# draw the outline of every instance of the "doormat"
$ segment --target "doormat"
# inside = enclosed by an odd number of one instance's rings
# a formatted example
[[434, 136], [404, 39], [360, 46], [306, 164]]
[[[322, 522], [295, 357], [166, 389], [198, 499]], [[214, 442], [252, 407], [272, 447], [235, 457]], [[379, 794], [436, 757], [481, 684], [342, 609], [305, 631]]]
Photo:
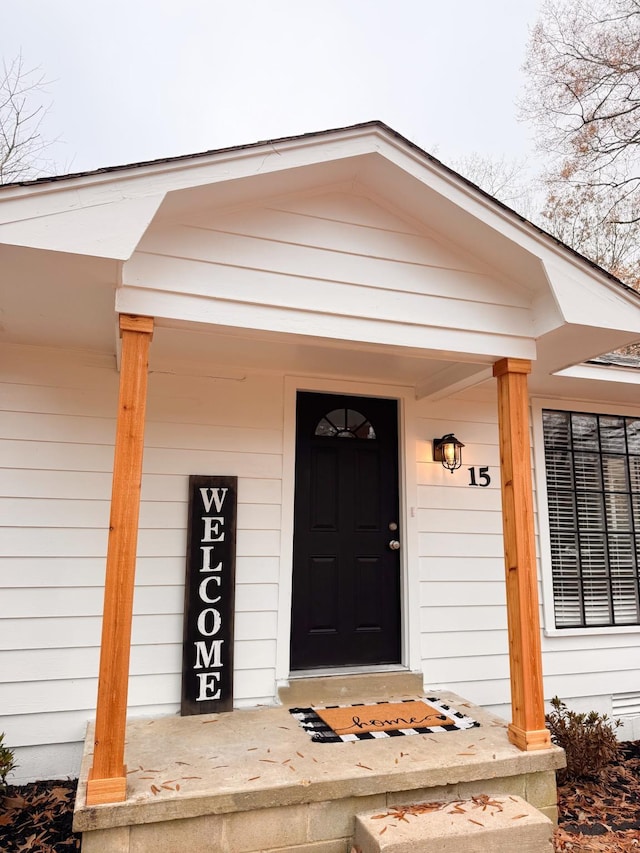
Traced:
[[311, 737], [312, 741], [322, 743], [335, 743], [380, 738], [454, 731], [478, 727], [479, 723], [435, 697], [425, 697], [425, 699], [408, 699], [397, 702], [382, 701], [370, 704], [359, 703], [321, 707], [295, 708], [290, 709], [291, 714]]

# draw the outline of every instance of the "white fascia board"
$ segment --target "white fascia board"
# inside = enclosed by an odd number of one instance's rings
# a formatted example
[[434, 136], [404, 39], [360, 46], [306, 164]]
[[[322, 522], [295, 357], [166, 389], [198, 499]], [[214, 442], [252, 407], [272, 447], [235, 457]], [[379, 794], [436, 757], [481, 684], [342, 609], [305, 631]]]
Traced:
[[630, 369], [608, 365], [593, 365], [584, 363], [557, 371], [554, 375], [581, 379], [585, 379], [633, 385], [640, 385], [640, 370], [636, 369]]
[[167, 193], [322, 163], [337, 162], [376, 150], [375, 137], [379, 132], [373, 127], [339, 133], [335, 136], [285, 141], [277, 144], [233, 150], [184, 160], [129, 167], [114, 171], [3, 189], [0, 198], [0, 241], [9, 244], [124, 260], [130, 257], [159, 208]]
[[405, 322], [390, 322], [378, 319], [349, 317], [317, 311], [307, 311], [288, 307], [242, 303], [232, 299], [213, 299], [197, 294], [179, 294], [123, 285], [116, 290], [116, 312], [154, 316], [175, 323], [183, 322], [216, 325], [244, 329], [291, 334], [342, 341], [345, 347], [359, 343], [406, 348], [421, 352], [444, 352], [495, 360], [502, 357], [536, 359], [535, 341], [528, 337], [417, 325]]
[[[92, 199], [90, 192], [75, 190], [64, 192], [54, 199], [56, 203], [38, 204], [38, 199], [21, 198], [4, 202], [0, 207], [0, 243], [52, 251], [124, 260], [131, 256], [161, 204], [165, 194], [150, 195], [139, 197], [128, 197], [115, 193], [108, 201], [99, 203]], [[46, 202], [54, 201], [52, 196]]]
[[146, 164], [126, 166], [112, 170], [51, 181], [3, 188], [0, 201], [12, 201], [20, 198], [39, 199], [39, 206], [46, 206], [46, 198], [66, 192], [89, 191], [95, 203], [106, 203], [116, 192], [130, 197], [160, 194], [306, 166], [334, 162], [377, 151], [379, 147], [376, 141], [383, 131], [374, 126], [337, 132], [331, 135], [287, 140], [196, 155], [182, 159], [162, 161]]

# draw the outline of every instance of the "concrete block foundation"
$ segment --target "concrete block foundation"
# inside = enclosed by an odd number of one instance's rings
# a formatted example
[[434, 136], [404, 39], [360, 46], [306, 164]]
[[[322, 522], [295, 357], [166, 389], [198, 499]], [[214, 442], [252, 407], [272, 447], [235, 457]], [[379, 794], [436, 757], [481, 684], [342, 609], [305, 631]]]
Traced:
[[[471, 730], [330, 744], [313, 743], [284, 707], [264, 708], [216, 715], [129, 721], [127, 729], [127, 801], [90, 807], [86, 803], [86, 779], [92, 760], [93, 733], [89, 731], [76, 802], [74, 829], [83, 833], [82, 853], [184, 853], [257, 853], [264, 850], [285, 853], [350, 853], [358, 814], [432, 800], [456, 801], [483, 795], [503, 798], [520, 797], [553, 820], [556, 814], [555, 769], [564, 765], [564, 753], [559, 748], [525, 753], [508, 742], [506, 722], [448, 692], [438, 692], [443, 699], [479, 721], [480, 727]], [[375, 701], [375, 697], [362, 692], [359, 701]]]

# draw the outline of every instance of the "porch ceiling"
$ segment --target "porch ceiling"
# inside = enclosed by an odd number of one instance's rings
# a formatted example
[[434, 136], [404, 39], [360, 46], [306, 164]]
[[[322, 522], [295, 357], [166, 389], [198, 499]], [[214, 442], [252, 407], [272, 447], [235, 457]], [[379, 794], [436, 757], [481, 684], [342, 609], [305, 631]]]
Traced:
[[[240, 379], [247, 370], [269, 371], [303, 375], [359, 379], [364, 381], [415, 387], [429, 380], [437, 382], [437, 377], [460, 363], [459, 357], [452, 353], [435, 352], [377, 346], [356, 346], [347, 342], [301, 335], [288, 335], [205, 325], [167, 326], [158, 323], [156, 327], [149, 369], [155, 372], [184, 372], [197, 375], [217, 376]], [[482, 369], [492, 362], [488, 359], [465, 362], [470, 374]]]

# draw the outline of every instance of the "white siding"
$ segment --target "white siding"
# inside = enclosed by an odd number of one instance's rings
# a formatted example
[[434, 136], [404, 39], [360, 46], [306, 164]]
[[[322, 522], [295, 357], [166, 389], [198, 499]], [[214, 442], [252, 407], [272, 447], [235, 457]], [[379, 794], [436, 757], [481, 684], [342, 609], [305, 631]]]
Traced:
[[[503, 553], [497, 415], [495, 390], [489, 384], [436, 403], [420, 402], [418, 435], [430, 438], [453, 432], [465, 443], [462, 469], [451, 475], [431, 460], [430, 442], [426, 439], [418, 450], [418, 506], [420, 562], [421, 649], [426, 683], [450, 689], [508, 716], [510, 698]], [[546, 700], [558, 695], [579, 709], [591, 707], [611, 714], [612, 695], [636, 691], [640, 682], [640, 633], [611, 633], [575, 635], [542, 636], [544, 691]], [[468, 467], [488, 465], [492, 483], [486, 488], [469, 486]], [[536, 517], [536, 527], [547, 520]], [[544, 628], [542, 607], [539, 614]]]
[[[418, 473], [421, 635], [423, 666], [426, 684], [454, 690], [473, 701], [499, 706], [509, 702], [509, 670], [505, 596], [496, 397], [488, 387], [486, 393], [476, 391], [437, 402], [421, 401], [418, 407], [418, 435], [425, 437], [418, 452]], [[432, 460], [431, 439], [453, 431], [464, 443], [462, 468], [452, 474]], [[491, 482], [488, 487], [470, 486], [468, 469], [472, 466], [489, 466]]]
[[[113, 358], [7, 345], [1, 352], [4, 382], [0, 386], [0, 545], [1, 563], [0, 636], [1, 727], [10, 746], [18, 748], [19, 779], [42, 774], [49, 765], [62, 774], [78, 772], [79, 743], [95, 705], [118, 379]], [[238, 706], [274, 700], [280, 539], [282, 444], [282, 377], [253, 375], [242, 381], [150, 375], [132, 644], [129, 713], [133, 715], [172, 713], [179, 708], [188, 473], [230, 474], [239, 476], [235, 639], [235, 695]]]
[[430, 347], [452, 350], [530, 355], [533, 332], [529, 293], [500, 279], [496, 272], [447, 242], [439, 235], [405, 220], [372, 199], [356, 196], [353, 191], [275, 200], [264, 207], [217, 214], [184, 215], [180, 222], [158, 221], [151, 226], [123, 270], [123, 286], [117, 293], [118, 310], [250, 328], [297, 332], [335, 338], [423, 347], [427, 329]]
[[[20, 777], [77, 773], [80, 741], [95, 704], [118, 377], [111, 357], [4, 346], [1, 352], [5, 380], [0, 386], [0, 586], [0, 686], [2, 721], [8, 744], [19, 749]], [[282, 376], [248, 373], [245, 380], [151, 374], [150, 382], [133, 630], [129, 707], [130, 715], [174, 713], [179, 708], [187, 482], [188, 473], [239, 475], [235, 699], [238, 706], [274, 701], [277, 652], [280, 569], [284, 385]], [[417, 424], [408, 424], [409, 432], [421, 436], [417, 450], [418, 585], [408, 593], [419, 602], [421, 659], [427, 685], [450, 689], [504, 714], [509, 715], [509, 668], [504, 579], [496, 399], [492, 381], [482, 387], [436, 403], [424, 400], [417, 405]], [[638, 633], [543, 637], [545, 694], [610, 711], [612, 695], [638, 690]], [[463, 468], [452, 475], [431, 459], [431, 439], [452, 430], [465, 442]], [[469, 466], [488, 466], [492, 484], [486, 488], [469, 486]]]

